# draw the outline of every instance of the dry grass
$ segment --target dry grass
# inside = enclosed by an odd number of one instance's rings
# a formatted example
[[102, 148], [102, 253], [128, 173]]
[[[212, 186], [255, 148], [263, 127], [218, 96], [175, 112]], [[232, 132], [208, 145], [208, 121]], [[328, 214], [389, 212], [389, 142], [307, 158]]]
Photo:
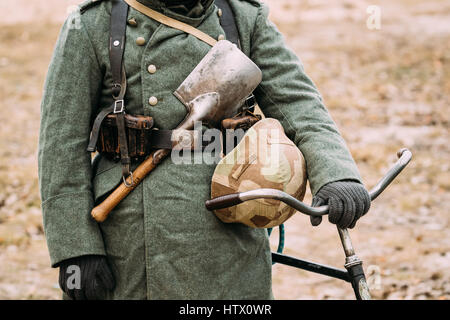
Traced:
[[[287, 43], [302, 59], [308, 73], [315, 81], [359, 165], [366, 184], [371, 187], [395, 159], [395, 152], [402, 147], [409, 147], [415, 155], [412, 164], [374, 205], [370, 214], [351, 232], [358, 255], [364, 260], [366, 269], [377, 265], [381, 272], [381, 287], [372, 294], [380, 299], [448, 299], [450, 295], [450, 240], [449, 231], [450, 193], [449, 148], [450, 58], [450, 6], [447, 1], [419, 1], [415, 0], [379, 1], [382, 11], [382, 29], [377, 31], [367, 30], [366, 23], [368, 1], [270, 0], [272, 18], [286, 37]], [[0, 37], [0, 151], [0, 275], [0, 299], [57, 299], [61, 295], [56, 287], [58, 272], [49, 268], [49, 260], [41, 224], [40, 201], [38, 196], [36, 155], [39, 120], [39, 108], [44, 78], [61, 20], [68, 5], [79, 1], [55, 1], [2, 1], [0, 9], [11, 13], [2, 21]], [[325, 221], [319, 228], [312, 228], [307, 218], [299, 215], [287, 223], [287, 253], [293, 255], [339, 267], [343, 265], [344, 257], [335, 228]], [[351, 287], [336, 280], [277, 265], [274, 269], [274, 293], [278, 299], [353, 299]]]

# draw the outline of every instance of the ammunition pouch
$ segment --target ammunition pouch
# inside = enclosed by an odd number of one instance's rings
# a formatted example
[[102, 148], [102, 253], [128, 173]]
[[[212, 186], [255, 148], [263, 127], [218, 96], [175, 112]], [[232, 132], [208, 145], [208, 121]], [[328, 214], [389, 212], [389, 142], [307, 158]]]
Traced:
[[[149, 155], [151, 151], [151, 135], [154, 123], [153, 118], [145, 116], [134, 116], [125, 114], [125, 129], [127, 140], [129, 156], [132, 160], [137, 161]], [[118, 133], [117, 120], [117, 115], [113, 114], [107, 116], [104, 120], [100, 129], [97, 144], [97, 151], [108, 158], [115, 161], [119, 161], [121, 157], [120, 148], [121, 147]]]

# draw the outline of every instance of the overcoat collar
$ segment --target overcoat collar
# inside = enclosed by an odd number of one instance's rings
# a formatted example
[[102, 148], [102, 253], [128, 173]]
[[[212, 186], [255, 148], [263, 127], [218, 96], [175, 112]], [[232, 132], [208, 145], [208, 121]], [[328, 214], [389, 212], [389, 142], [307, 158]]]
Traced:
[[139, 2], [147, 6], [164, 14], [172, 17], [184, 22], [191, 24], [199, 24], [198, 21], [202, 21], [210, 12], [213, 7], [214, 0], [198, 0], [194, 7], [189, 9], [185, 5], [181, 4], [173, 5], [167, 5], [164, 1], [158, 0], [136, 0]]

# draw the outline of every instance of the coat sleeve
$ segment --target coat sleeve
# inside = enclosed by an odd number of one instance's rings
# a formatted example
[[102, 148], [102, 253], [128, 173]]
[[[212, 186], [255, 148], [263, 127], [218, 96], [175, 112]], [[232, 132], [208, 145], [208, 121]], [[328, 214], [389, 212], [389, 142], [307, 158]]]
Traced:
[[308, 174], [312, 192], [315, 195], [321, 187], [328, 183], [343, 180], [350, 180], [361, 181], [357, 167], [345, 143], [324, 104], [321, 96], [314, 84], [306, 74], [299, 58], [287, 47], [281, 34], [273, 23], [268, 20], [268, 9], [265, 5], [261, 5], [251, 41], [251, 59], [261, 68], [263, 75], [263, 79], [255, 94], [259, 104], [265, 116], [274, 118], [280, 121], [290, 139], [297, 145], [304, 155], [306, 161]]
[[89, 217], [93, 204], [91, 156], [86, 150], [90, 133], [90, 122], [92, 110], [95, 110], [99, 97], [102, 74], [96, 55], [85, 26], [79, 21], [75, 22], [69, 18], [61, 30], [47, 75], [41, 109], [41, 121], [38, 156], [39, 174], [39, 182], [42, 204], [44, 229], [50, 254], [52, 266], [56, 266], [61, 261], [73, 257], [90, 254], [105, 255], [103, 239], [98, 225]]

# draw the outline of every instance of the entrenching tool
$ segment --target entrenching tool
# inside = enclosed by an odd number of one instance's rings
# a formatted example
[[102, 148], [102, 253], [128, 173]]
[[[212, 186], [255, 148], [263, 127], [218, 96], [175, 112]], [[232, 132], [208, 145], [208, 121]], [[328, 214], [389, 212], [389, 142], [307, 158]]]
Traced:
[[[173, 94], [184, 104], [188, 112], [187, 116], [172, 134], [173, 148], [184, 145], [186, 141], [191, 139], [189, 131], [194, 129], [194, 124], [198, 121], [210, 127], [218, 128], [223, 119], [231, 118], [240, 112], [246, 100], [256, 88], [262, 80], [262, 72], [248, 57], [233, 44], [226, 40], [221, 40], [213, 47], [176, 91]], [[129, 194], [136, 188], [149, 173], [157, 167], [159, 163], [171, 153], [171, 149], [160, 149], [153, 152], [116, 190], [91, 212], [93, 218], [98, 222], [103, 222], [114, 208]]]
[[[358, 300], [370, 300], [371, 297], [362, 266], [362, 261], [356, 256], [348, 230], [338, 228], [339, 235], [346, 255], [345, 267], [347, 271], [303, 260], [277, 253], [272, 253], [272, 262], [279, 263], [320, 274], [346, 281], [351, 283]], [[210, 200], [206, 202], [206, 208], [211, 211], [230, 207], [247, 201], [259, 199], [269, 199], [278, 200], [283, 202], [300, 212], [310, 216], [323, 216], [328, 214], [329, 206], [312, 207], [279, 190], [273, 189], [259, 189], [251, 191], [227, 195]], [[372, 201], [376, 199], [410, 162], [412, 158], [412, 153], [407, 149], [402, 149], [397, 154], [399, 159], [388, 172], [369, 193]]]

